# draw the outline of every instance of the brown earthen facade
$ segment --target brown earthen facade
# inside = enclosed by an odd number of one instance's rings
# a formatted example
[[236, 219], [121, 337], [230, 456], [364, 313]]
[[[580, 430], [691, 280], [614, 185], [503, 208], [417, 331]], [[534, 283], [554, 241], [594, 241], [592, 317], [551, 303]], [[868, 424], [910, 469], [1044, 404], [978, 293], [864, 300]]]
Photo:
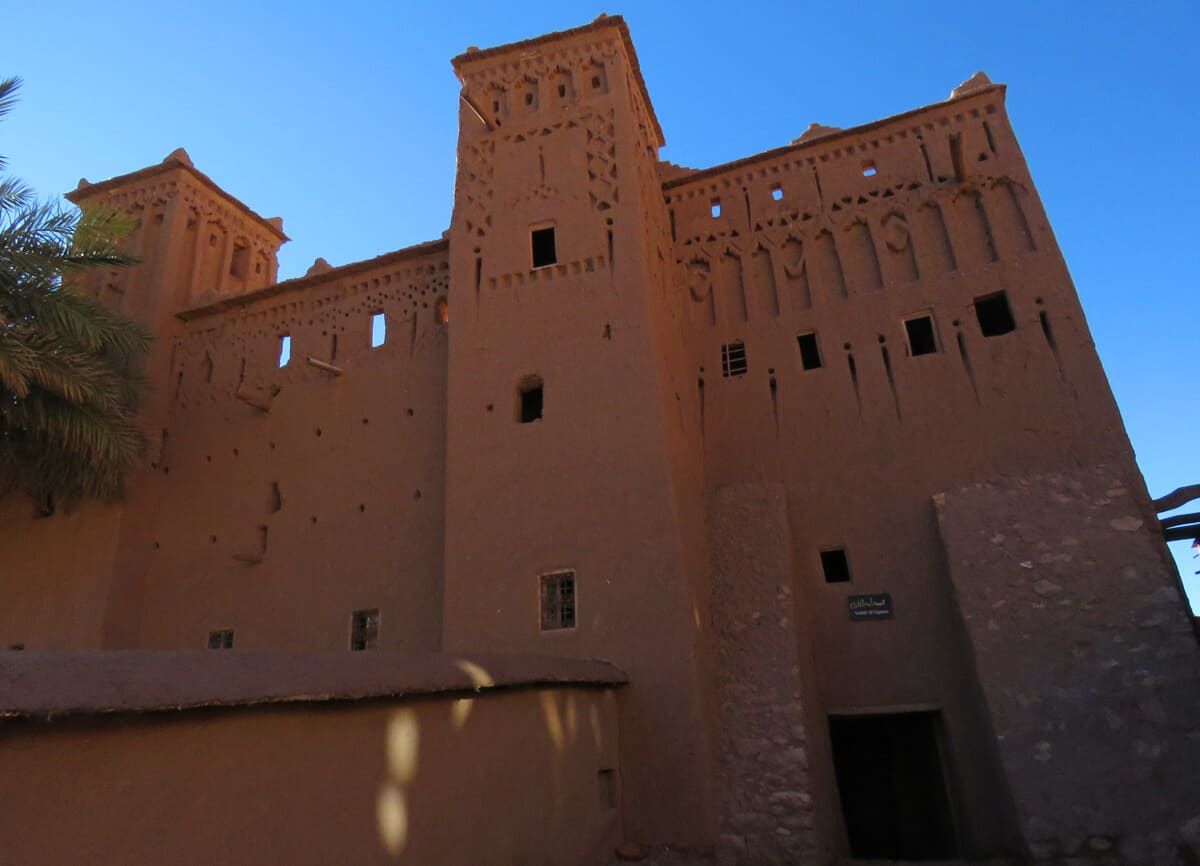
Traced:
[[[154, 327], [153, 394], [144, 416], [155, 447], [124, 504], [35, 519], [24, 501], [2, 502], [6, 576], [0, 587], [0, 644], [31, 649], [191, 649], [229, 632], [234, 649], [497, 652], [605, 659], [629, 675], [618, 695], [620, 828], [625, 839], [714, 851], [723, 863], [827, 862], [837, 856], [907, 859], [1025, 856], [1168, 864], [1181, 855], [1200, 801], [1200, 670], [1186, 605], [1064, 262], [1005, 113], [1005, 89], [976, 75], [942, 102], [846, 131], [815, 126], [789, 146], [702, 171], [660, 162], [663, 140], [622, 19], [604, 17], [584, 28], [454, 58], [462, 89], [454, 217], [443, 239], [335, 269], [319, 261], [303, 279], [274, 281], [282, 224], [253, 214], [175, 152], [160, 165], [74, 191], [71, 200], [136, 214], [139, 267], [94, 277], [85, 288]], [[181, 724], [154, 737], [203, 736]]]

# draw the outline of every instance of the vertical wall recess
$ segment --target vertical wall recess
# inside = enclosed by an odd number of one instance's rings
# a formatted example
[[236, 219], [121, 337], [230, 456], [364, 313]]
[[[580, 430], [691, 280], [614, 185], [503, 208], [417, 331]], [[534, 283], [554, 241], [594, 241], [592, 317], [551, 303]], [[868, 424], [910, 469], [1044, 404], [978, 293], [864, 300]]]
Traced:
[[789, 302], [795, 308], [806, 310], [812, 308], [812, 293], [809, 280], [809, 275], [802, 242], [794, 238], [789, 238], [783, 247], [783, 268], [786, 279]]
[[1035, 252], [1036, 244], [1015, 184], [1009, 181], [1000, 181], [991, 194], [998, 213], [998, 219], [1006, 233], [1015, 236], [1018, 252]]
[[926, 254], [931, 263], [934, 273], [947, 273], [957, 270], [957, 262], [941, 208], [937, 203], [930, 202], [917, 209], [918, 238], [923, 242]]
[[686, 279], [690, 301], [689, 310], [692, 323], [697, 326], [712, 326], [716, 324], [716, 310], [711, 267], [708, 261], [698, 258], [686, 263]]
[[885, 344], [883, 344], [881, 339], [881, 356], [885, 371], [887, 383], [892, 396], [896, 414], [898, 420], [902, 420], [901, 409], [893, 371], [889, 352]]
[[743, 273], [743, 263], [741, 257], [729, 249], [721, 258], [721, 278], [720, 283], [724, 297], [724, 321], [743, 322], [748, 321], [748, 308]]
[[883, 241], [888, 263], [888, 271], [898, 281], [904, 283], [914, 282], [920, 277], [915, 248], [908, 223], [902, 214], [894, 212], [887, 215], [882, 222]]
[[1040, 297], [1035, 302], [1039, 308], [1038, 312], [1040, 324], [1045, 342], [1053, 354], [1060, 379], [1065, 380], [1066, 376], [1058, 346], [1053, 332], [1048, 313], [1042, 306], [1043, 302]]
[[813, 239], [814, 257], [817, 263], [816, 275], [817, 289], [823, 299], [840, 300], [847, 298], [847, 292], [841, 259], [832, 234], [827, 230], [823, 230]]
[[847, 352], [847, 362], [848, 370], [854, 393], [856, 404], [861, 415], [861, 400], [858, 375], [857, 367], [853, 353], [852, 353], [850, 344], [846, 344], [845, 348]]
[[848, 227], [844, 237], [846, 249], [845, 258], [854, 290], [858, 292], [868, 293], [880, 290], [883, 286], [881, 271], [870, 227], [865, 220], [857, 220]]
[[977, 403], [981, 405], [981, 396], [975, 378], [970, 358], [965, 341], [964, 336], [961, 331], [956, 331], [956, 343], [959, 355]]
[[770, 317], [777, 317], [780, 312], [779, 299], [775, 281], [774, 269], [770, 252], [760, 245], [750, 256], [750, 282], [755, 300], [753, 307], [756, 314], [761, 312]]

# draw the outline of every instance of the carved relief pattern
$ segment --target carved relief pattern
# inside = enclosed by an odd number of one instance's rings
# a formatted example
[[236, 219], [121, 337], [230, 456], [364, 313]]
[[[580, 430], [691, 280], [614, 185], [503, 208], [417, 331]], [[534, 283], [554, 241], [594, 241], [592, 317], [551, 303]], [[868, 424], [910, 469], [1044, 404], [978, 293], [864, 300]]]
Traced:
[[463, 217], [468, 237], [485, 238], [491, 226], [492, 201], [494, 196], [493, 179], [494, 169], [495, 141], [489, 138], [483, 138], [474, 143], [463, 146], [460, 150], [463, 156], [459, 169], [457, 188], [462, 191], [465, 210]]
[[[175, 386], [174, 411], [186, 411], [195, 406], [236, 399], [264, 408], [283, 387], [329, 375], [306, 362], [306, 356], [349, 368], [367, 363], [391, 362], [417, 354], [425, 341], [440, 333], [436, 308], [448, 296], [449, 266], [445, 253], [342, 279], [315, 276], [307, 286], [303, 281], [279, 296], [252, 303], [242, 309], [198, 316], [187, 323], [186, 333], [175, 345], [172, 381]], [[369, 350], [370, 317], [382, 311], [387, 318], [387, 341], [379, 350]], [[277, 366], [282, 334], [291, 335], [291, 362], [284, 367]]]
[[619, 201], [616, 157], [614, 113], [611, 109], [603, 115], [590, 113], [583, 118], [587, 133], [588, 192], [591, 205], [598, 210], [608, 210]]
[[[854, 159], [909, 136], [919, 137], [949, 124], [928, 123], [866, 142], [843, 144], [825, 153], [815, 149], [691, 185], [682, 183], [666, 191], [665, 200], [677, 219], [692, 228], [676, 238], [675, 262], [695, 324], [742, 320], [743, 309], [750, 318], [776, 316], [785, 297], [787, 307], [800, 310], [967, 267], [982, 267], [1003, 257], [1035, 251], [1038, 245], [1023, 202], [1027, 190], [1013, 178], [973, 172], [962, 178], [919, 179], [907, 176], [889, 183], [882, 173], [878, 185], [831, 199], [822, 195], [818, 177], [812, 194], [790, 205], [754, 207], [748, 237], [743, 234], [746, 223], [734, 218], [706, 217], [711, 202], [739, 211], [743, 192], [750, 210], [749, 189], [763, 200], [765, 182], [777, 177], [798, 179], [788, 190], [795, 196], [816, 166], [841, 158]], [[698, 291], [698, 262], [724, 276]], [[980, 110], [954, 116], [956, 124], [979, 119]]]

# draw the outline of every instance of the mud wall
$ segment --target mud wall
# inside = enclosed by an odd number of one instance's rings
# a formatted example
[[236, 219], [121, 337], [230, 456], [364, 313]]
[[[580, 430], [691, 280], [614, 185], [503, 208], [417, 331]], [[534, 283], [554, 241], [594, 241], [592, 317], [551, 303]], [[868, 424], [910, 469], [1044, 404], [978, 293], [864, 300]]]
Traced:
[[8, 805], [0, 816], [0, 847], [7, 863], [35, 866], [85, 861], [92, 864], [331, 863], [555, 863], [604, 864], [620, 839], [615, 693], [593, 688], [543, 688], [468, 696], [262, 709], [205, 710], [54, 721], [6, 721], [0, 724], [0, 788]]

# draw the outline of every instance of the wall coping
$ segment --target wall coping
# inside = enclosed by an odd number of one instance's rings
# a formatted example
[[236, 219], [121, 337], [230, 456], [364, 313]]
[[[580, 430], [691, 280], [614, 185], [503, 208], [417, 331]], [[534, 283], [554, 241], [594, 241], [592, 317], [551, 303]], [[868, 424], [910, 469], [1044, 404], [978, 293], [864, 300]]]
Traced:
[[119, 713], [176, 711], [215, 707], [238, 707], [286, 703], [338, 702], [457, 693], [475, 693], [506, 688], [538, 686], [617, 686], [628, 682], [627, 674], [606, 661], [511, 654], [462, 655], [408, 651], [330, 652], [314, 653], [267, 650], [198, 650], [16, 651], [0, 653], [0, 718], [44, 718]]

